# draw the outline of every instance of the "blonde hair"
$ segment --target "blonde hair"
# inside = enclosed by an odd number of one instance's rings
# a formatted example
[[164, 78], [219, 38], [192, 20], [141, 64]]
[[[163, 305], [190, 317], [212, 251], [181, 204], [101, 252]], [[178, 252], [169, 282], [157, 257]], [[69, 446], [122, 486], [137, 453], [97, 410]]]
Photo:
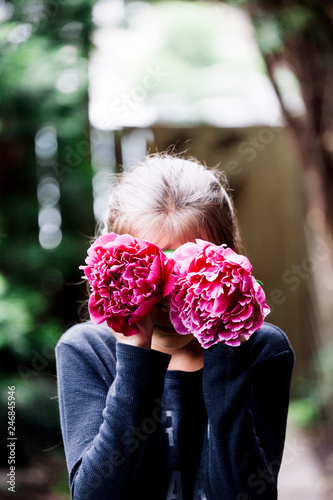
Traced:
[[242, 248], [235, 211], [232, 201], [227, 191], [226, 179], [222, 173], [215, 169], [208, 169], [194, 158], [186, 158], [166, 153], [156, 153], [146, 157], [130, 171], [125, 171], [120, 175], [118, 184], [110, 193], [108, 211], [104, 226], [104, 232], [114, 232], [118, 234], [129, 234], [144, 239], [157, 241], [163, 239], [167, 236], [171, 240], [183, 243], [194, 240], [199, 237], [220, 245], [224, 243], [239, 253]]

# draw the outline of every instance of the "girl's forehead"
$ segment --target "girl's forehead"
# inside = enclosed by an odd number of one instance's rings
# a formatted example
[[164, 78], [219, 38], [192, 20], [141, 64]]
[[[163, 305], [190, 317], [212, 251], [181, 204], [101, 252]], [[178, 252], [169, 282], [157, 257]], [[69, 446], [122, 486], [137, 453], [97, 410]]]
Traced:
[[170, 238], [164, 237], [162, 238], [161, 238], [157, 241], [153, 243], [157, 244], [163, 251], [166, 250], [175, 250], [179, 247], [185, 242], [179, 241], [181, 240]]
[[130, 234], [135, 238], [138, 238], [149, 241], [160, 247], [161, 251], [168, 250], [175, 250], [183, 244], [188, 241], [181, 241], [173, 236], [166, 233], [159, 237], [146, 233], [138, 233], [134, 232]]
[[168, 250], [175, 250], [186, 243], [191, 242], [195, 242], [196, 239], [201, 239], [206, 241], [210, 241], [207, 232], [202, 227], [202, 230], [190, 232], [182, 234], [178, 234], [176, 235], [169, 232], [171, 231], [161, 231], [156, 234], [155, 230], [151, 231], [134, 231], [130, 233], [134, 238], [138, 238], [150, 241], [151, 242], [160, 247], [161, 251]]
[[194, 234], [192, 238], [191, 235], [186, 235], [188, 236], [183, 238], [179, 237], [173, 237], [169, 235], [164, 235], [156, 241], [152, 241], [156, 244], [163, 250], [175, 250], [182, 245], [189, 242], [195, 242], [196, 239], [201, 239], [209, 242], [209, 238], [206, 231], [202, 230], [196, 234]]

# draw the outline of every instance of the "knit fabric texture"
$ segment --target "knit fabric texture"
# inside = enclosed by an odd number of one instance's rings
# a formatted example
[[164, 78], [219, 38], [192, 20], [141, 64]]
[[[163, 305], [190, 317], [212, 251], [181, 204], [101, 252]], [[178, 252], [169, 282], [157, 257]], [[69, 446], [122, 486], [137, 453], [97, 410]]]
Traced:
[[107, 326], [87, 322], [76, 325], [62, 335], [56, 346], [56, 361], [60, 419], [72, 500], [275, 500], [277, 496], [277, 478], [283, 453], [291, 376], [294, 359], [294, 354], [286, 335], [276, 326], [266, 323], [245, 343], [237, 347], [218, 344], [203, 350], [204, 368], [194, 372], [168, 370], [170, 355], [154, 350], [124, 344], [117, 341]]

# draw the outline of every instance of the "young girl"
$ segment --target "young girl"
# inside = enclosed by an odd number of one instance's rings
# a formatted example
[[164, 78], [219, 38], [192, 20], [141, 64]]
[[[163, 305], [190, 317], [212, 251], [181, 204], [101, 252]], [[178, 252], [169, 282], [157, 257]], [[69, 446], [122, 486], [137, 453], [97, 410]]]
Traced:
[[[157, 307], [137, 325], [138, 333], [129, 337], [111, 330], [106, 324], [96, 325], [91, 322], [78, 324], [61, 336], [56, 348], [60, 417], [72, 499], [81, 500], [272, 500], [277, 498], [277, 478], [283, 452], [291, 375], [294, 357], [285, 333], [267, 322], [245, 342], [235, 348], [220, 342], [205, 350], [192, 334], [180, 335], [174, 329], [169, 318], [169, 304], [166, 298], [162, 307]], [[123, 174], [118, 185], [111, 194], [105, 232], [127, 234], [153, 242], [163, 249], [175, 249], [198, 238], [220, 245], [225, 244], [237, 252], [242, 251], [233, 204], [217, 173], [208, 170], [196, 161], [184, 159], [167, 154], [156, 154], [148, 157], [131, 171]]]

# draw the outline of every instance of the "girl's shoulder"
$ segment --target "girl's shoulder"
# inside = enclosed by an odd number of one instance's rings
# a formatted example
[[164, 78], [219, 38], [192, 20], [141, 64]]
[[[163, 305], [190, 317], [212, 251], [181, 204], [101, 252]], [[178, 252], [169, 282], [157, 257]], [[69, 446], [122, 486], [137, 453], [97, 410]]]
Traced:
[[253, 361], [260, 359], [261, 360], [277, 356], [284, 355], [292, 361], [294, 360], [294, 353], [287, 335], [278, 327], [272, 324], [265, 322], [260, 329], [251, 336], [249, 342], [250, 342]]
[[76, 324], [63, 333], [59, 339], [56, 346], [56, 350], [58, 350], [64, 345], [69, 346], [72, 348], [85, 354], [93, 352], [98, 353], [102, 353], [106, 352], [109, 356], [110, 351], [115, 354], [116, 348], [116, 340], [109, 327], [105, 323], [97, 325], [89, 321]]
[[116, 375], [116, 339], [106, 324], [98, 325], [93, 324], [90, 320], [86, 322], [79, 323], [68, 329], [59, 339], [55, 349], [58, 379], [63, 380], [67, 378], [71, 379], [74, 372], [76, 377], [84, 384], [96, 384], [96, 388], [101, 384], [104, 389], [110, 386]]

